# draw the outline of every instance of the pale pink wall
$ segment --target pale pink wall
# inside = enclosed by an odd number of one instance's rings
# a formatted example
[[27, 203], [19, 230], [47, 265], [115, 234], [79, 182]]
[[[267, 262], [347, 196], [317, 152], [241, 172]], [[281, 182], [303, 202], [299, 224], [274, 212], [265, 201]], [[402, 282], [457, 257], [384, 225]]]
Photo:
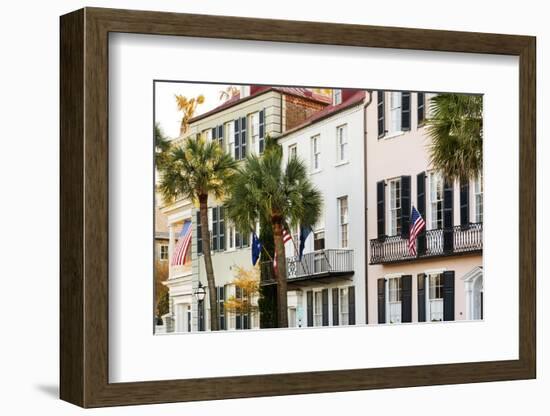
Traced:
[[[377, 238], [377, 216], [376, 185], [378, 181], [405, 175], [411, 175], [411, 203], [416, 206], [416, 175], [421, 172], [430, 170], [431, 166], [429, 162], [429, 148], [430, 140], [426, 134], [426, 127], [417, 127], [417, 93], [411, 93], [411, 130], [397, 136], [378, 139], [377, 124], [377, 92], [373, 91], [372, 102], [367, 109], [367, 185], [368, 189], [367, 206], [367, 227], [369, 240]], [[412, 311], [413, 322], [417, 320], [417, 274], [428, 270], [445, 269], [455, 271], [455, 320], [466, 319], [466, 299], [462, 277], [475, 267], [482, 265], [482, 255], [468, 255], [443, 258], [425, 259], [390, 265], [368, 265], [368, 293], [369, 323], [377, 323], [377, 279], [393, 273], [413, 274]], [[454, 197], [454, 224], [460, 224], [460, 216], [459, 185], [455, 182]], [[390, 115], [389, 104], [389, 97], [386, 97], [386, 116]], [[471, 216], [473, 211], [473, 199], [470, 200]], [[370, 264], [370, 247], [367, 248]], [[470, 186], [470, 195], [472, 195], [473, 186]]]

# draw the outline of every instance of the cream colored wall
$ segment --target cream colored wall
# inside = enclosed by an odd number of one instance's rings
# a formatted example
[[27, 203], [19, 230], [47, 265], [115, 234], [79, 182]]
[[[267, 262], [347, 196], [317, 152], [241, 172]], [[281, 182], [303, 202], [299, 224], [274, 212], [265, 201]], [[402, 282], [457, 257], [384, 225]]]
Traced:
[[[420, 172], [429, 171], [432, 167], [429, 161], [429, 151], [430, 140], [427, 136], [426, 128], [417, 125], [417, 93], [411, 93], [411, 130], [397, 135], [388, 134], [383, 138], [378, 140], [377, 121], [377, 95], [376, 90], [373, 94], [373, 100], [367, 111], [367, 185], [368, 189], [367, 204], [367, 226], [368, 240], [377, 238], [377, 215], [376, 182], [404, 175], [411, 175], [411, 203], [416, 206], [416, 197], [417, 193], [416, 176]], [[476, 266], [482, 266], [482, 255], [469, 255], [442, 258], [424, 259], [390, 265], [368, 265], [368, 293], [369, 323], [378, 323], [377, 304], [377, 279], [393, 273], [413, 274], [412, 311], [413, 322], [417, 320], [417, 307], [416, 274], [437, 269], [455, 270], [455, 320], [466, 319], [466, 299], [462, 277]], [[460, 224], [460, 214], [459, 183], [454, 183], [454, 224]], [[470, 218], [473, 218], [473, 187], [471, 183], [470, 190]], [[390, 113], [389, 104], [390, 98], [386, 95], [386, 118]], [[367, 249], [369, 258], [370, 264], [370, 249]]]

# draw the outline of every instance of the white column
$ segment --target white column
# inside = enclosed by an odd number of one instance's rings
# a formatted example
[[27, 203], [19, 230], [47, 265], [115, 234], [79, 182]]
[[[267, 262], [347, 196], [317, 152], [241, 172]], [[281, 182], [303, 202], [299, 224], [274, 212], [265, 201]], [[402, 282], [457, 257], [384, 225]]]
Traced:
[[170, 223], [168, 227], [169, 229], [169, 240], [168, 251], [169, 271], [169, 277], [170, 279], [172, 273], [172, 269], [170, 265], [171, 263], [174, 249], [175, 241], [175, 225], [174, 223]]

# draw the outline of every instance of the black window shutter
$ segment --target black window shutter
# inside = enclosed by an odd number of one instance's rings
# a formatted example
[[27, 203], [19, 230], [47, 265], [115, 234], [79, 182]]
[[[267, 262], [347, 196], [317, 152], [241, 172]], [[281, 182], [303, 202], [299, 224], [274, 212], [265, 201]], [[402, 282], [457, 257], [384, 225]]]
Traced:
[[263, 154], [265, 144], [264, 140], [265, 132], [265, 110], [261, 110], [259, 113], [259, 152]]
[[235, 160], [240, 160], [241, 158], [240, 133], [240, 121], [241, 120], [237, 119], [234, 122], [234, 156]]
[[417, 287], [418, 309], [418, 322], [426, 322], [426, 295], [425, 284], [426, 276], [423, 272], [417, 275]]
[[418, 126], [420, 126], [424, 123], [425, 117], [425, 95], [426, 94], [418, 92], [420, 93], [417, 93], [417, 120]]
[[467, 227], [470, 221], [469, 216], [469, 183], [468, 179], [461, 179], [460, 182], [460, 223], [462, 227]]
[[204, 299], [203, 301], [199, 301], [198, 307], [199, 323], [199, 331], [205, 331], [205, 306], [204, 307], [205, 302]]
[[384, 91], [378, 91], [377, 94], [377, 107], [378, 129], [378, 138], [380, 138], [384, 137], [385, 133], [385, 106]]
[[322, 292], [322, 325], [324, 326], [328, 326], [329, 324], [328, 302], [328, 289], [323, 289]]
[[241, 132], [240, 136], [241, 140], [241, 159], [245, 159], [247, 152], [247, 136], [246, 123], [247, 125], [246, 117], [242, 117], [240, 122], [241, 126]]
[[[243, 328], [242, 323], [242, 317], [244, 316], [240, 312], [236, 314], [236, 329], [241, 329]], [[242, 290], [239, 286], [235, 286], [235, 295], [236, 299], [242, 299]]]
[[312, 328], [313, 324], [313, 291], [307, 291], [306, 295], [307, 311], [307, 326]]
[[445, 253], [451, 253], [453, 249], [453, 182], [445, 178], [444, 184], [443, 197], [444, 197], [443, 206], [443, 249]]
[[377, 184], [377, 232], [379, 238], [385, 235], [385, 182], [380, 180]]
[[210, 210], [212, 210], [212, 231], [211, 229], [212, 237], [212, 250], [216, 251], [217, 249], [218, 251], [218, 234], [219, 236], [218, 227], [218, 207], [214, 207]]
[[[416, 207], [419, 213], [426, 222], [426, 179], [425, 172], [420, 172], [422, 173], [417, 174], [417, 203]], [[426, 237], [425, 226], [424, 228], [417, 238], [417, 251], [418, 255], [422, 255], [426, 253]]]
[[339, 289], [337, 288], [333, 288], [332, 291], [332, 321], [333, 326], [338, 326], [339, 324]]
[[225, 239], [225, 218], [224, 207], [220, 205], [219, 209], [218, 222], [218, 249], [221, 251], [225, 250], [226, 246]]
[[411, 176], [402, 176], [401, 179], [401, 234], [403, 238], [409, 238], [409, 229], [411, 210]]
[[455, 298], [454, 294], [455, 288], [455, 280], [454, 271], [444, 271], [443, 274], [443, 297], [444, 321], [453, 321], [455, 318]]
[[411, 126], [411, 110], [410, 112], [411, 105], [410, 101], [411, 93], [409, 92], [402, 92], [401, 111], [401, 130], [405, 131], [410, 130]]
[[220, 125], [216, 128], [218, 128], [218, 133], [217, 135], [218, 141], [221, 147], [224, 148], [224, 130], [223, 125]]
[[401, 277], [402, 290], [401, 313], [401, 322], [412, 322], [412, 275], [405, 275]]
[[202, 228], [200, 218], [200, 210], [196, 210], [196, 220], [197, 244], [197, 252], [198, 254], [202, 254]]
[[379, 278], [377, 282], [378, 315], [378, 324], [382, 324], [386, 323], [386, 307], [385, 290], [385, 286], [386, 282], [385, 278]]
[[355, 288], [354, 286], [350, 286], [349, 288], [348, 286], [348, 299], [349, 321], [349, 325], [355, 325], [356, 321], [355, 300]]
[[216, 141], [217, 139], [217, 127], [215, 127], [211, 129], [211, 131], [212, 141]]

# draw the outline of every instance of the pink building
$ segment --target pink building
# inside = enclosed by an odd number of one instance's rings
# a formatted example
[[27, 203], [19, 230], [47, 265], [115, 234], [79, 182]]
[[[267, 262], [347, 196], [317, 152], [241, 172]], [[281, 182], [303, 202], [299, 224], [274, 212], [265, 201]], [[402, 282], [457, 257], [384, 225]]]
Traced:
[[[430, 165], [429, 154], [430, 141], [424, 123], [427, 116], [431, 94], [408, 92], [392, 92], [372, 91], [372, 103], [366, 109], [367, 143], [367, 239], [368, 265], [367, 272], [368, 324], [483, 319], [482, 233], [483, 227], [483, 189], [481, 176], [473, 180], [449, 182]], [[409, 252], [408, 241], [411, 210], [414, 205], [427, 224], [418, 240], [416, 257]]]

